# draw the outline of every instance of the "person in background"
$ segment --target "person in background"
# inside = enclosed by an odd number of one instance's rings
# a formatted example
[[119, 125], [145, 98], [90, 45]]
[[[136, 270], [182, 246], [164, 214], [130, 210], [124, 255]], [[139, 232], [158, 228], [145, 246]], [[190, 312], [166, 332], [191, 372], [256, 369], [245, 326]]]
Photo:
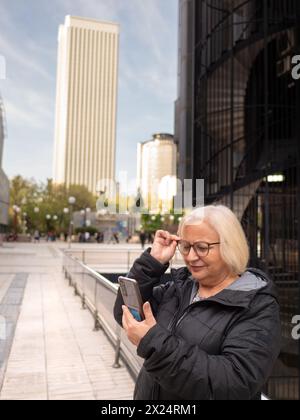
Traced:
[[119, 236], [117, 232], [116, 231], [113, 235], [113, 237], [115, 241], [116, 244], [119, 244]]
[[140, 240], [142, 248], [143, 250], [145, 247], [146, 237], [146, 233], [143, 231], [141, 231], [139, 237], [140, 235]]
[[34, 243], [39, 243], [40, 241], [40, 234], [38, 230], [35, 230], [34, 235]]
[[89, 242], [90, 240], [90, 234], [87, 230], [84, 235], [84, 238], [85, 242]]

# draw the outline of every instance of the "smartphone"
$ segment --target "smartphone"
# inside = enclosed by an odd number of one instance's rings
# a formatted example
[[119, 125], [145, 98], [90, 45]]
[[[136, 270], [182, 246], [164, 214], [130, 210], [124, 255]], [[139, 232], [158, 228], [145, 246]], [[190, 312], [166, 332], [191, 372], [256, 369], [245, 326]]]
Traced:
[[137, 321], [141, 321], [145, 319], [143, 311], [143, 303], [139, 287], [137, 281], [133, 279], [125, 277], [119, 276], [118, 281], [120, 286], [120, 290], [125, 304], [128, 308], [133, 316]]

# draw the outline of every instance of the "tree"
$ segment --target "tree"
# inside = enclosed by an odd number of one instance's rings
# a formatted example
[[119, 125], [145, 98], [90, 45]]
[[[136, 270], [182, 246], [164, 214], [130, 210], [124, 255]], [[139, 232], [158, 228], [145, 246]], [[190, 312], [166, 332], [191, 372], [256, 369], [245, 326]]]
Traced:
[[10, 226], [12, 231], [16, 223], [15, 212], [12, 210], [14, 205], [18, 206], [21, 210], [17, 218], [18, 232], [24, 232], [32, 233], [36, 230], [46, 233], [49, 231], [53, 231], [57, 233], [67, 232], [70, 220], [70, 215], [64, 212], [64, 208], [69, 208], [68, 198], [73, 195], [77, 200], [72, 210], [77, 211], [87, 208], [95, 209], [96, 202], [96, 198], [85, 186], [73, 185], [68, 188], [63, 184], [57, 185], [49, 178], [45, 184], [39, 184], [32, 180], [25, 179], [20, 176], [17, 176], [11, 180], [10, 197], [11, 197], [10, 206]]
[[154, 233], [160, 229], [167, 230], [172, 233], [176, 233], [182, 216], [174, 214], [174, 211], [171, 211], [169, 215], [157, 214], [153, 215], [149, 214], [144, 214], [141, 219], [142, 229], [147, 233]]

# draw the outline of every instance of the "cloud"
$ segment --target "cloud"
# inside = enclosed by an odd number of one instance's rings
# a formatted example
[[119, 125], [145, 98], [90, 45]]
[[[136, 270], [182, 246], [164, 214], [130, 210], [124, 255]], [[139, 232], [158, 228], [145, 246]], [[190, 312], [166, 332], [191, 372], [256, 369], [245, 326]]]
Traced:
[[[118, 153], [119, 166], [125, 167], [127, 153], [120, 153], [120, 147], [136, 149], [135, 142], [150, 138], [153, 132], [173, 126], [173, 104], [176, 98], [177, 66], [177, 0], [54, 0], [50, 2], [46, 0], [29, 0], [25, 2], [2, 2], [0, 18], [0, 53], [5, 57], [7, 66], [7, 79], [0, 82], [0, 86], [5, 102], [8, 124], [8, 132], [11, 137], [7, 143], [7, 148], [14, 146], [8, 154], [10, 158], [19, 152], [15, 145], [22, 140], [16, 136], [21, 132], [28, 143], [28, 149], [36, 147], [43, 131], [43, 141], [47, 146], [46, 150], [51, 150], [53, 146], [57, 41], [58, 24], [63, 24], [65, 15], [70, 14], [120, 23], [120, 64], [119, 68]], [[48, 175], [51, 163], [44, 152], [37, 168], [41, 177], [43, 165]], [[28, 167], [29, 156], [24, 163], [24, 173], [31, 171]], [[22, 159], [13, 159], [21, 165]], [[18, 167], [18, 173], [23, 171]]]
[[54, 80], [54, 78], [34, 57], [36, 56], [32, 50], [33, 46], [32, 40], [28, 47], [24, 41], [21, 47], [10, 41], [6, 39], [2, 35], [0, 39], [0, 49], [1, 53], [5, 58], [7, 65], [7, 78], [12, 71], [12, 68], [16, 69], [20, 72], [30, 74], [30, 75], [34, 74], [42, 77], [48, 81]]
[[8, 132], [9, 130], [9, 126], [13, 124], [25, 127], [27, 131], [31, 128], [36, 129], [44, 129], [53, 122], [52, 114], [49, 110], [48, 104], [48, 100], [40, 96], [36, 95], [36, 93], [28, 90], [24, 96], [24, 101], [16, 101], [12, 102], [10, 99], [5, 99], [5, 107], [6, 117], [8, 124]]

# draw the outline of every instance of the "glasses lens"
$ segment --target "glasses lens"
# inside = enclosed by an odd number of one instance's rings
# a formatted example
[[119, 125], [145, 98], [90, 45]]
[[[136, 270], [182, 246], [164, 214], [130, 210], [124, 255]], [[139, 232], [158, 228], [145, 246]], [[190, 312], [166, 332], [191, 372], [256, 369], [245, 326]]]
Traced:
[[178, 248], [180, 252], [184, 255], [188, 255], [190, 251], [191, 246], [190, 245], [188, 242], [180, 241], [178, 244]]
[[209, 246], [205, 243], [196, 243], [194, 246], [196, 253], [197, 251], [198, 256], [207, 256], [207, 255], [209, 251]]

